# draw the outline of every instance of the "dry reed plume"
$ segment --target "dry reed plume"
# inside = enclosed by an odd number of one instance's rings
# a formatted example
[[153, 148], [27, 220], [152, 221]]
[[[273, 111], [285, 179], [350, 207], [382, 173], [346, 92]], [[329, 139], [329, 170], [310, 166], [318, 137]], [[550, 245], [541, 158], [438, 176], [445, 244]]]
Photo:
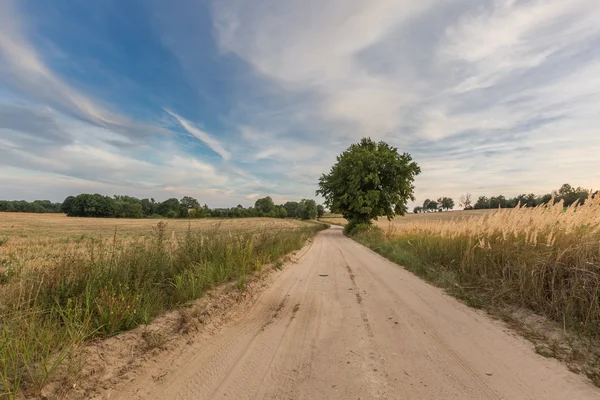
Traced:
[[415, 271], [478, 302], [504, 302], [528, 308], [572, 328], [596, 334], [600, 333], [600, 195], [582, 205], [565, 208], [562, 203], [532, 208], [500, 209], [488, 215], [467, 219], [414, 222], [391, 227], [383, 235], [377, 231], [364, 234], [358, 239], [394, 260], [406, 264]]

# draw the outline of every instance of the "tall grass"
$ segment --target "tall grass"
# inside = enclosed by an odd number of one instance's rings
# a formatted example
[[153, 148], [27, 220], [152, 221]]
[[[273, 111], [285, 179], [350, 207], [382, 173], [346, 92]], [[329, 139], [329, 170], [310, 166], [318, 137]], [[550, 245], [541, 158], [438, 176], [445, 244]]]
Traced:
[[527, 308], [552, 319], [567, 327], [596, 335], [600, 335], [600, 195], [580, 206], [563, 207], [562, 203], [546, 206], [500, 210], [486, 216], [464, 220], [416, 222], [393, 228], [385, 232], [374, 230], [358, 235], [357, 239], [392, 260], [405, 265], [409, 269], [458, 295], [474, 306], [505, 303]]
[[198, 297], [215, 285], [237, 279], [240, 287], [244, 286], [246, 276], [262, 268], [264, 264], [276, 261], [289, 252], [300, 248], [308, 238], [325, 226], [316, 224], [294, 229], [272, 229], [255, 232], [194, 232], [189, 230], [178, 238], [174, 232], [169, 236], [166, 224], [158, 223], [151, 237], [121, 239], [115, 234], [112, 240], [84, 238], [77, 248], [66, 247], [64, 253], [55, 255], [51, 264], [45, 262], [42, 268], [29, 264], [11, 272], [0, 286], [0, 396], [15, 396], [20, 389], [30, 394], [39, 391], [56, 369], [73, 367], [77, 348], [91, 338], [105, 337], [147, 323], [161, 312]]

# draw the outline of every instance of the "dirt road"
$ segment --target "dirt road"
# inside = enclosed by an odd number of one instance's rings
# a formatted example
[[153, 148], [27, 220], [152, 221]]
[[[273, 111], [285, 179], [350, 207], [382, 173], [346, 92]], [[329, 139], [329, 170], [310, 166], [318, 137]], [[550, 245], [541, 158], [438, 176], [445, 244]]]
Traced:
[[600, 399], [600, 391], [583, 378], [570, 372], [556, 360], [544, 358], [534, 353], [530, 343], [512, 333], [499, 322], [491, 320], [482, 313], [467, 307], [416, 277], [342, 235], [338, 226], [319, 234], [312, 245], [297, 263], [285, 267], [284, 271], [245, 314], [225, 325], [218, 334], [197, 339], [170, 365], [158, 365], [111, 394], [111, 399], [326, 399]]

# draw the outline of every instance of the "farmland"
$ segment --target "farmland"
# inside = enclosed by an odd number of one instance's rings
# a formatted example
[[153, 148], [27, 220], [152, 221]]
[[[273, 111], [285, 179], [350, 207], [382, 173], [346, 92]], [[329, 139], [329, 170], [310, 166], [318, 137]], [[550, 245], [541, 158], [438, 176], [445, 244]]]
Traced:
[[[409, 213], [404, 216], [396, 216], [392, 221], [388, 221], [385, 217], [380, 217], [377, 221], [373, 221], [379, 228], [386, 229], [392, 226], [398, 226], [414, 222], [439, 221], [458, 220], [467, 219], [484, 216], [494, 212], [496, 210], [483, 209], [479, 210], [456, 211], [444, 212], [420, 213], [419, 214]], [[344, 225], [348, 222], [344, 218], [339, 215], [333, 214], [325, 214], [320, 220], [328, 223], [340, 225]]]
[[70, 361], [80, 345], [89, 339], [109, 336], [149, 322], [162, 312], [199, 297], [214, 286], [227, 281], [237, 281], [238, 287], [243, 290], [247, 277], [268, 263], [277, 261], [290, 252], [298, 249], [323, 226], [294, 220], [251, 218], [240, 220], [137, 220], [74, 218], [57, 215], [2, 213], [0, 217], [0, 344], [0, 396], [15, 394], [20, 388], [31, 394], [39, 391], [57, 369], [71, 367]]

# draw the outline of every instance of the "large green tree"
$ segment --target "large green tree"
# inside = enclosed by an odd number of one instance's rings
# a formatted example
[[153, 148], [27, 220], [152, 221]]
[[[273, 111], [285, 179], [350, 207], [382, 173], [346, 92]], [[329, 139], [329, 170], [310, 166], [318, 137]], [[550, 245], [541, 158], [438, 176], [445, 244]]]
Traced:
[[268, 196], [264, 198], [257, 199], [255, 203], [255, 208], [259, 209], [260, 210], [266, 215], [272, 212], [275, 212], [275, 205], [271, 197]]
[[333, 212], [342, 214], [349, 221], [351, 226], [361, 223], [369, 223], [380, 216], [384, 216], [391, 220], [395, 215], [403, 215], [407, 212], [407, 200], [414, 200], [414, 179], [420, 172], [420, 168], [408, 153], [400, 154], [397, 149], [384, 142], [375, 142], [369, 138], [363, 138], [359, 143], [353, 144], [345, 151], [337, 157], [337, 161], [329, 173], [321, 176], [317, 193], [324, 197], [326, 206]]
[[299, 203], [296, 211], [297, 215], [297, 218], [300, 218], [304, 220], [310, 220], [316, 218], [318, 214], [317, 205], [315, 201], [311, 199], [302, 199]]

